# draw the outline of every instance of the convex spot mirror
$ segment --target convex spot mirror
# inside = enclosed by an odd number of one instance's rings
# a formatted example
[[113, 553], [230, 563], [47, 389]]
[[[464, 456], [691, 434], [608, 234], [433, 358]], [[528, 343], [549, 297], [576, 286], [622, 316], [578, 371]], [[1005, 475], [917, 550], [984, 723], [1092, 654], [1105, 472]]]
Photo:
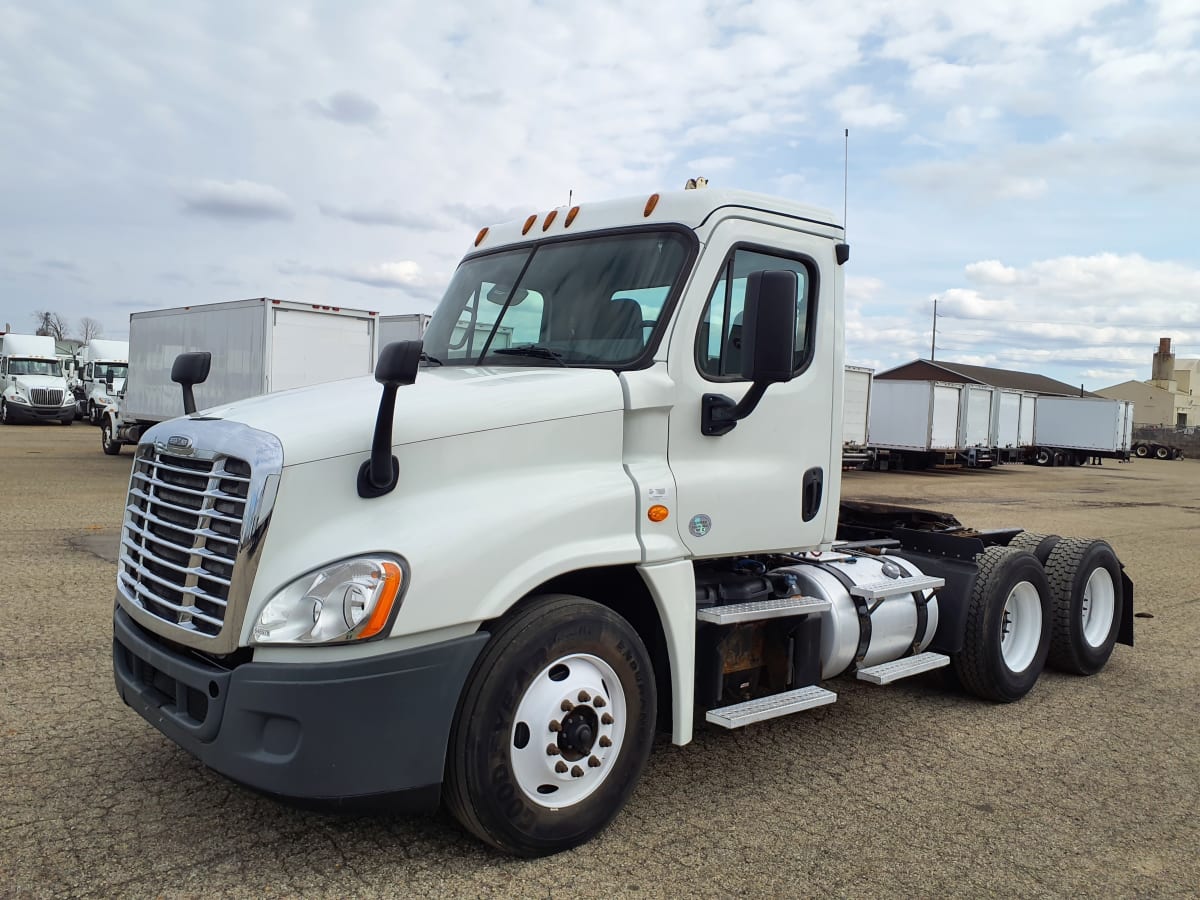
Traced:
[[[523, 288], [518, 290], [513, 294], [509, 285], [497, 285], [492, 287], [485, 296], [488, 301], [497, 305], [503, 305], [507, 302], [510, 307], [519, 305], [529, 296], [529, 291]], [[510, 293], [512, 296], [511, 302], [509, 302]]]
[[798, 278], [795, 272], [783, 270], [753, 272], [747, 279], [741, 337], [742, 343], [742, 377], [752, 382], [766, 384], [790, 381], [794, 376], [797, 315]]

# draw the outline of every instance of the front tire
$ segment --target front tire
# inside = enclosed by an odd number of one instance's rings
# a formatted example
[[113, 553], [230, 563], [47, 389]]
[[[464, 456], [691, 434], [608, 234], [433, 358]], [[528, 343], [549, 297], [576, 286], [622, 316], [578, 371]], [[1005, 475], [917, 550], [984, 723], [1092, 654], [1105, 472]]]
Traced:
[[656, 691], [652, 664], [641, 639], [625, 618], [594, 602], [567, 594], [536, 597], [502, 623], [482, 652], [468, 680], [451, 733], [446, 778], [447, 807], [468, 831], [500, 850], [523, 857], [545, 856], [582, 844], [604, 829], [626, 803], [642, 772], [651, 747], [656, 717]]
[[9, 410], [8, 404], [4, 401], [0, 401], [0, 424], [7, 425], [13, 425], [15, 423]]
[[121, 443], [113, 437], [112, 420], [106, 416], [102, 421], [101, 426], [101, 443], [104, 454], [109, 455], [119, 455], [121, 450]]
[[1123, 611], [1124, 598], [1120, 564], [1115, 553], [1107, 542], [1081, 539], [1063, 539], [1050, 554], [1045, 567], [1052, 595], [1051, 637], [1048, 661], [1054, 668], [1080, 675], [1090, 675], [1102, 670], [1114, 648]]
[[1050, 592], [1045, 573], [1037, 558], [1027, 550], [997, 546], [989, 548], [976, 557], [978, 573], [967, 607], [963, 649], [952, 656], [955, 671], [964, 688], [977, 696], [999, 702], [1011, 702], [1021, 698], [1031, 690], [1044, 667], [1049, 648], [1050, 624], [1048, 612]]

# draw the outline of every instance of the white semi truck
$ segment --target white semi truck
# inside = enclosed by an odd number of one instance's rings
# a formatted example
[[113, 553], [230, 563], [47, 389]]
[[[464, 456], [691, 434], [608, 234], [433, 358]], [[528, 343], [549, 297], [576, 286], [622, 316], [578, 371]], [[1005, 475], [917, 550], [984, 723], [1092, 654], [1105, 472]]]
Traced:
[[[1047, 664], [1084, 675], [1103, 668], [1117, 641], [1132, 644], [1133, 586], [1107, 542], [965, 527], [946, 513], [841, 502], [844, 232], [828, 212], [756, 194], [698, 189], [554, 210], [480, 231], [420, 342], [391, 343], [381, 351], [375, 376], [213, 407], [148, 429], [136, 449], [124, 521], [114, 614], [114, 675], [121, 698], [149, 722], [216, 771], [266, 793], [309, 801], [429, 807], [442, 800], [470, 833], [509, 853], [535, 857], [584, 843], [615, 818], [642, 774], [657, 727], [685, 745], [700, 722], [727, 729], [834, 703], [842, 678], [879, 684], [948, 666], [968, 692], [1001, 703], [1024, 697]], [[173, 374], [188, 391], [204, 372], [183, 358]], [[490, 341], [500, 327], [512, 330], [507, 347]]]
[[7, 333], [0, 336], [0, 423], [7, 425], [25, 422], [54, 421], [70, 426], [75, 417], [75, 400], [67, 385], [61, 362], [56, 353], [55, 339], [50, 336]]
[[[169, 378], [174, 360], [180, 353], [198, 351], [211, 353], [212, 376], [196, 389], [196, 403], [201, 409], [278, 391], [371, 373], [376, 355], [377, 314], [368, 311], [266, 298], [251, 299], [132, 313], [130, 317], [129, 368], [128, 381], [117, 402], [110, 403], [101, 416], [101, 447], [106, 454], [117, 455], [125, 444], [136, 444], [146, 428], [182, 414], [178, 387]], [[321, 415], [315, 410], [304, 415]]]
[[76, 403], [78, 416], [98, 425], [105, 409], [116, 400], [116, 396], [122, 392], [128, 371], [129, 342], [125, 341], [98, 339], [90, 339], [81, 350], [76, 359]]

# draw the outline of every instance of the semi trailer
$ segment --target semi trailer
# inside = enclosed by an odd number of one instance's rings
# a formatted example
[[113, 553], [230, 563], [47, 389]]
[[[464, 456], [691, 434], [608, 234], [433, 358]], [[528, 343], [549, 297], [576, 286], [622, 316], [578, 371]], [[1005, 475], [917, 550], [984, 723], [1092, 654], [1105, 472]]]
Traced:
[[1091, 459], [1111, 458], [1129, 461], [1133, 445], [1134, 405], [1132, 401], [1085, 397], [1038, 396], [1036, 403], [1033, 444], [1026, 450], [1026, 461], [1045, 466], [1062, 465], [1082, 465]]
[[124, 445], [135, 444], [150, 426], [181, 415], [179, 389], [169, 378], [175, 358], [185, 352], [202, 351], [211, 353], [211, 376], [196, 389], [196, 404], [201, 409], [274, 392], [371, 373], [376, 356], [376, 314], [372, 312], [266, 298], [252, 299], [131, 313], [130, 318], [129, 362], [128, 380], [117, 400], [106, 407], [101, 418], [101, 447], [106, 454], [117, 455]]
[[[656, 729], [687, 745], [698, 727], [735, 729], [835, 703], [846, 678], [879, 686], [936, 669], [952, 670], [965, 690], [990, 702], [1017, 701], [1033, 688], [1046, 664], [1084, 676], [1102, 669], [1117, 643], [1133, 644], [1133, 584], [1107, 542], [965, 526], [945, 512], [841, 501], [844, 230], [828, 211], [738, 191], [689, 190], [555, 209], [480, 231], [454, 274], [422, 340], [391, 343], [381, 350], [374, 376], [223, 404], [145, 430], [135, 452], [124, 520], [113, 620], [113, 670], [119, 696], [154, 727], [219, 773], [262, 792], [307, 803], [429, 809], [443, 802], [466, 830], [492, 846], [523, 857], [556, 853], [591, 839], [617, 815], [642, 776]], [[203, 389], [204, 366], [185, 355], [172, 373], [185, 392]], [[502, 327], [511, 330], [505, 347], [491, 342]]]
[[872, 456], [868, 445], [869, 437], [869, 421], [871, 402], [871, 392], [874, 370], [868, 367], [845, 365], [844, 370], [842, 416], [842, 460], [844, 468], [863, 468], [869, 464]]

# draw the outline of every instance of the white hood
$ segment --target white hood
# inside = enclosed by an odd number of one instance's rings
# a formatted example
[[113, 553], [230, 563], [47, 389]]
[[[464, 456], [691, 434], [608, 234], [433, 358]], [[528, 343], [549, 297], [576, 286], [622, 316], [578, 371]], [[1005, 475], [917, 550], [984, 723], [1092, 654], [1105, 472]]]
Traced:
[[[415, 384], [397, 389], [392, 439], [395, 446], [505, 427], [620, 410], [624, 405], [620, 380], [613, 371], [575, 368], [543, 368], [422, 367]], [[193, 418], [217, 418], [236, 421], [277, 436], [283, 445], [285, 466], [369, 451], [382, 389], [371, 377], [360, 377], [258, 397], [198, 412]]]
[[15, 382], [10, 379], [7, 383], [7, 387], [15, 386], [20, 387], [26, 394], [30, 389], [66, 390], [66, 380], [60, 376], [38, 375], [17, 375]]

